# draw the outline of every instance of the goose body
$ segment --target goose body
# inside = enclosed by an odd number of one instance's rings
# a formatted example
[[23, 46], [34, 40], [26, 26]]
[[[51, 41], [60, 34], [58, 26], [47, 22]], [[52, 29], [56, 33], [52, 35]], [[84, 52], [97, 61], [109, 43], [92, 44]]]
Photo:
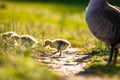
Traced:
[[117, 61], [118, 48], [120, 48], [120, 8], [118, 7], [113, 6], [109, 4], [107, 0], [90, 0], [88, 6], [86, 10], [86, 20], [89, 28], [92, 33], [99, 39], [107, 44], [109, 44], [111, 48], [110, 51], [110, 55], [108, 63], [111, 63], [112, 62], [113, 52], [115, 52], [114, 57], [113, 63], [115, 64]]
[[52, 48], [54, 48], [58, 51], [56, 52], [60, 52], [60, 57], [63, 50], [65, 50], [71, 45], [70, 42], [66, 41], [68, 40], [60, 39], [56, 39], [54, 40], [47, 40], [45, 41], [45, 45], [43, 46], [48, 46], [48, 45]]

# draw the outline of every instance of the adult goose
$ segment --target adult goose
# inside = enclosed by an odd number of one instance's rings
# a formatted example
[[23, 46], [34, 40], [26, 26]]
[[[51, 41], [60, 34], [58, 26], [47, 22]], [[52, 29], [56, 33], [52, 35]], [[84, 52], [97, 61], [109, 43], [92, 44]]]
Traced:
[[[114, 6], [108, 3], [108, 0], [90, 0], [88, 6], [86, 10], [86, 21], [91, 32], [99, 39], [107, 44], [109, 44], [110, 48], [110, 55], [109, 57], [108, 64], [113, 63], [111, 64], [116, 64], [117, 60], [118, 52], [119, 54], [118, 48], [120, 48], [120, 8], [116, 6]], [[112, 59], [113, 57], [113, 61]]]

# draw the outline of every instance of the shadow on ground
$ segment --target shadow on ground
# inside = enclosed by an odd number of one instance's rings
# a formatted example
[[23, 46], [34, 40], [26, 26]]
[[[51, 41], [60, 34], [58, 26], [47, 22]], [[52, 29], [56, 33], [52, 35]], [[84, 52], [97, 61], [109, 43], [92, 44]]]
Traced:
[[109, 56], [108, 52], [109, 53], [107, 50], [103, 50], [101, 53], [101, 49], [100, 51], [93, 51], [90, 53], [89, 54], [89, 55], [82, 58], [78, 58], [77, 61], [80, 62], [78, 61], [83, 61], [89, 59], [93, 59], [93, 60], [89, 61], [90, 62], [86, 65], [88, 66], [85, 66], [84, 71], [81, 71], [75, 75], [80, 76], [82, 75], [83, 76], [89, 75], [87, 76], [110, 76], [108, 77], [116, 76], [120, 76], [120, 61], [118, 58], [118, 63], [115, 65], [109, 65], [107, 64], [107, 60], [109, 58], [107, 57], [107, 59], [104, 60], [102, 61], [97, 60], [99, 61], [94, 60], [94, 59], [93, 57], [95, 56], [102, 57], [106, 57], [104, 56]]
[[96, 62], [89, 65], [88, 63], [87, 69], [86, 67], [85, 71], [80, 72], [75, 75], [84, 75], [82, 76], [87, 75], [89, 75], [94, 76], [92, 75], [97, 76], [112, 76], [110, 77], [115, 76], [117, 76], [115, 75], [120, 76], [120, 65], [109, 65], [98, 62]]

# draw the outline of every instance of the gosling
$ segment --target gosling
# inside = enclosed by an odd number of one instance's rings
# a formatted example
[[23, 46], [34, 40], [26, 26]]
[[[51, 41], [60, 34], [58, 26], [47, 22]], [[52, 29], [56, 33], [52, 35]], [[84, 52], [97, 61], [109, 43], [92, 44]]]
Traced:
[[63, 51], [64, 50], [65, 50], [69, 47], [71, 46], [70, 42], [66, 41], [68, 40], [61, 39], [49, 40], [49, 39], [45, 41], [45, 43], [44, 47], [49, 46], [52, 48], [58, 49], [57, 50], [54, 54], [58, 52], [60, 52], [59, 56], [61, 56], [61, 54]]
[[8, 45], [13, 47], [14, 45], [18, 45], [18, 44], [10, 39], [11, 36], [17, 36], [19, 35], [15, 32], [9, 31], [11, 32], [6, 32], [1, 34], [1, 37], [2, 41], [3, 41], [8, 44]]
[[14, 35], [16, 36], [11, 36], [11, 39], [15, 40], [17, 42], [26, 47], [32, 46], [33, 49], [37, 44], [39, 42], [33, 37], [29, 35], [24, 35], [20, 36], [18, 35]]
[[13, 35], [16, 36], [14, 35], [19, 35], [15, 32], [9, 31], [11, 32], [6, 32], [1, 34], [1, 39], [5, 41], [7, 41], [11, 39], [9, 38]]

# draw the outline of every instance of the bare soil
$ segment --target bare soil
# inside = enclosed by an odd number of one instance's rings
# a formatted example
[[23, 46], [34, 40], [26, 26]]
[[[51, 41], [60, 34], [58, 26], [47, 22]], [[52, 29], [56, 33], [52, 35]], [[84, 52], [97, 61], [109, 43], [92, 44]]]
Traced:
[[38, 62], [42, 62], [48, 65], [51, 70], [61, 75], [66, 77], [65, 80], [113, 80], [107, 77], [100, 77], [90, 74], [92, 75], [76, 75], [79, 73], [85, 71], [84, 67], [90, 62], [87, 62], [83, 61], [83, 60], [91, 58], [94, 54], [94, 53], [86, 55], [84, 55], [86, 54], [82, 55], [78, 53], [79, 51], [79, 49], [75, 48], [71, 48], [69, 49], [64, 52], [66, 54], [62, 54], [62, 55], [61, 57], [57, 56], [59, 55], [59, 53], [55, 53], [57, 54], [50, 56], [52, 55], [42, 56], [41, 56], [38, 58], [37, 59]]

